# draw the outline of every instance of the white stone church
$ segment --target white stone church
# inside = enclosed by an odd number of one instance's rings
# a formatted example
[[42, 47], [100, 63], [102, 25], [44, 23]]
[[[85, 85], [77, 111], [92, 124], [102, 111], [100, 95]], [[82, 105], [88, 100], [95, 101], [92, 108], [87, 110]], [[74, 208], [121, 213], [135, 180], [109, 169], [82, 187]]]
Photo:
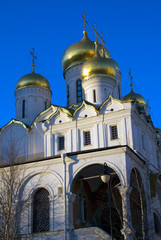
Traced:
[[[161, 177], [160, 173], [161, 169], [161, 130], [154, 127], [145, 98], [133, 90], [132, 77], [130, 72], [131, 82], [131, 91], [126, 96], [122, 96], [121, 77], [119, 66], [111, 57], [110, 52], [103, 46], [103, 40], [97, 33], [95, 27], [96, 37], [95, 43], [89, 38], [85, 28], [82, 39], [68, 48], [64, 53], [62, 60], [63, 75], [66, 82], [67, 100], [67, 105], [64, 107], [51, 104], [52, 93], [47, 78], [35, 72], [35, 61], [34, 48], [32, 54], [33, 60], [31, 73], [22, 76], [15, 87], [15, 95], [16, 117], [0, 130], [0, 156], [1, 166], [0, 171], [1, 187], [0, 185], [2, 199], [8, 198], [8, 193], [3, 198], [4, 188], [4, 172], [10, 172], [11, 167], [16, 166], [16, 180], [19, 185], [14, 202], [15, 210], [19, 204], [24, 206], [17, 215], [19, 220], [16, 226], [13, 219], [13, 225], [17, 235], [17, 239], [51, 239], [55, 240], [66, 239], [82, 240], [107, 239], [150, 239], [161, 239]], [[103, 183], [101, 176], [106, 173], [107, 181]], [[98, 43], [97, 35], [101, 38], [102, 43]], [[3, 222], [3, 211], [0, 216]]]

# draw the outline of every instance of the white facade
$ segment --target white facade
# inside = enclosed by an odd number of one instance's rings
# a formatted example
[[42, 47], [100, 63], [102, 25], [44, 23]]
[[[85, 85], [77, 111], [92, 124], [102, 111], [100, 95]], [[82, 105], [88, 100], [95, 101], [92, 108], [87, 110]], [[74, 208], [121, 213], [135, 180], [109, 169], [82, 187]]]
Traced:
[[[29, 203], [21, 212], [20, 233], [24, 239], [93, 239], [110, 239], [109, 205], [107, 185], [101, 182], [100, 177], [104, 170], [104, 162], [109, 167], [111, 176], [111, 202], [114, 239], [140, 239], [143, 228], [139, 229], [140, 221], [134, 217], [140, 218], [140, 211], [143, 210], [145, 239], [161, 239], [161, 193], [159, 189], [161, 152], [160, 145], [160, 133], [157, 134], [149, 116], [148, 117], [145, 110], [141, 114], [138, 101], [123, 101], [121, 90], [121, 74], [118, 70], [115, 79], [108, 76], [95, 75], [83, 80], [82, 85], [82, 102], [77, 101], [77, 80], [81, 80], [81, 64], [72, 66], [64, 72], [66, 83], [69, 89], [67, 95], [68, 107], [49, 106], [51, 98], [51, 91], [37, 86], [26, 86], [15, 91], [16, 118], [2, 128], [0, 134], [0, 153], [2, 166], [1, 171], [2, 176], [4, 171], [9, 170], [11, 157], [9, 153], [14, 152], [18, 170], [18, 177], [21, 181], [21, 186], [17, 201]], [[39, 192], [47, 195], [46, 224], [43, 229], [42, 222], [44, 218], [37, 212], [36, 203], [40, 204], [37, 194]], [[152, 186], [150, 180], [150, 176], [158, 176], [153, 184], [157, 187], [155, 193], [152, 197]], [[25, 99], [25, 117], [22, 117], [22, 103]], [[96, 101], [93, 101], [93, 90], [96, 90]], [[141, 194], [142, 198], [134, 199], [137, 194]], [[45, 103], [46, 99], [48, 107], [45, 111]], [[139, 205], [138, 211], [136, 201]], [[40, 222], [36, 219], [40, 217]]]

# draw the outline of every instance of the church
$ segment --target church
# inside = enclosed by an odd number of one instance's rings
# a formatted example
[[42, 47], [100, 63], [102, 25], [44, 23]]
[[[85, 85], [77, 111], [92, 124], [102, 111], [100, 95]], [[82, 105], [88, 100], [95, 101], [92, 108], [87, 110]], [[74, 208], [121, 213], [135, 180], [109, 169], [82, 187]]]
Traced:
[[84, 240], [104, 239], [131, 240], [141, 239], [146, 240], [161, 239], [161, 177], [160, 172], [161, 166], [161, 130], [154, 126], [151, 117], [145, 98], [133, 90], [133, 78], [130, 70], [129, 74], [131, 82], [130, 86], [131, 90], [126, 96], [122, 96], [121, 72], [118, 64], [111, 56], [104, 44], [103, 36], [98, 33], [95, 25], [93, 29], [95, 33], [95, 41], [92, 41], [88, 35], [86, 28], [87, 23], [84, 16], [84, 29], [82, 39], [67, 48], [62, 57], [62, 64], [63, 74], [66, 84], [66, 107], [58, 106], [51, 103], [52, 92], [49, 81], [35, 70], [36, 58], [34, 49], [30, 52], [32, 56], [32, 71], [19, 79], [14, 91], [16, 111], [16, 117], [0, 129], [0, 159], [1, 163], [0, 174], [1, 187], [0, 208], [0, 239], [48, 239], [59, 240], [63, 239]]

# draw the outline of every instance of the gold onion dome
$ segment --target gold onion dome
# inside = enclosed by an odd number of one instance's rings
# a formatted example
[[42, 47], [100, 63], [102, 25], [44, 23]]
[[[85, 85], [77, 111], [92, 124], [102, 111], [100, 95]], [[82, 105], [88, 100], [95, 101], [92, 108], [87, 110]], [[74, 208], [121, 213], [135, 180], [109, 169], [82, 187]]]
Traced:
[[139, 103], [139, 104], [143, 104], [146, 105], [146, 102], [143, 96], [134, 92], [133, 90], [133, 86], [131, 83], [131, 92], [124, 97], [123, 100], [135, 101]]
[[50, 85], [47, 79], [41, 75], [37, 73], [33, 72], [29, 74], [24, 75], [22, 78], [21, 77], [17, 84], [16, 89], [17, 91], [17, 89], [29, 86], [36, 86], [45, 88], [49, 90], [50, 90]]
[[[64, 72], [67, 68], [72, 66], [76, 64], [82, 63], [87, 60], [93, 57], [94, 56], [95, 48], [94, 42], [89, 39], [87, 35], [87, 31], [84, 31], [83, 33], [84, 35], [82, 39], [78, 42], [70, 46], [64, 53], [62, 59], [62, 67]], [[111, 57], [109, 52], [105, 47], [105, 57]], [[102, 53], [102, 47], [99, 43], [98, 45], [98, 50], [101, 55]]]
[[117, 71], [119, 71], [119, 69], [120, 71], [119, 66], [116, 61], [111, 58], [108, 59], [112, 62], [110, 63], [113, 63]]
[[95, 43], [96, 47], [94, 56], [83, 64], [81, 74], [82, 79], [83, 79], [92, 75], [100, 75], [98, 74], [104, 75], [108, 75], [114, 77], [116, 77], [116, 65], [114, 64], [114, 60], [110, 59], [112, 58], [107, 58], [103, 56], [100, 56], [99, 51], [97, 48], [97, 43]]

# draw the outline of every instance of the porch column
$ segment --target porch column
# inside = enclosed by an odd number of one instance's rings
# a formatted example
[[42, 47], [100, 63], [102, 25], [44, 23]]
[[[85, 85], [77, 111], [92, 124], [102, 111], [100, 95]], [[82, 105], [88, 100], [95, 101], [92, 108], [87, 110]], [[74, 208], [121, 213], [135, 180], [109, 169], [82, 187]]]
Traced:
[[121, 231], [124, 236], [124, 239], [127, 240], [133, 240], [134, 238], [135, 230], [134, 232], [132, 225], [131, 216], [130, 199], [130, 195], [132, 188], [130, 186], [126, 185], [124, 186], [119, 186], [118, 188], [120, 192], [120, 194], [122, 198], [122, 212], [123, 216], [122, 217], [123, 227], [122, 231]]
[[74, 231], [73, 220], [73, 203], [76, 197], [76, 194], [68, 193], [67, 202], [67, 223], [68, 235], [68, 239], [70, 240], [70, 239], [72, 240], [73, 238], [73, 233], [74, 235], [73, 229]]

